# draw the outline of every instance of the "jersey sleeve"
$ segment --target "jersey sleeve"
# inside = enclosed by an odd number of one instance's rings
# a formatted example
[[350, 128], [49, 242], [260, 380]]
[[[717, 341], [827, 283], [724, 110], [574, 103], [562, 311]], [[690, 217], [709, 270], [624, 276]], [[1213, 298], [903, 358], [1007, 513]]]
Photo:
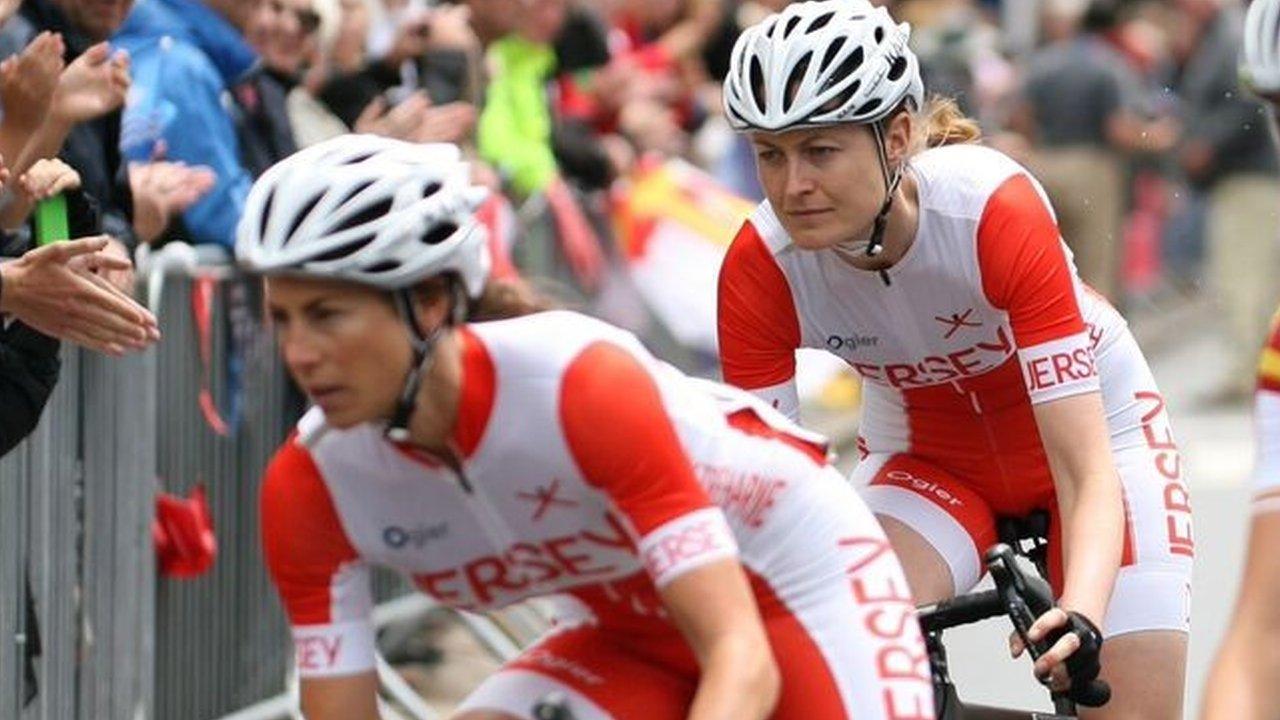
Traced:
[[1093, 352], [1076, 293], [1076, 279], [1050, 208], [1028, 176], [1018, 173], [1007, 180], [989, 197], [978, 228], [978, 258], [984, 294], [994, 307], [1004, 310], [1008, 315], [1031, 403], [1038, 404], [1074, 395], [1101, 390]]
[[729, 248], [719, 275], [717, 305], [717, 327], [719, 351], [725, 382], [754, 392], [794, 419], [799, 414], [794, 382], [796, 368], [795, 352], [801, 345], [799, 323], [790, 286], [758, 232], [748, 221], [743, 226]]
[[607, 494], [637, 534], [641, 561], [659, 589], [689, 571], [713, 561], [737, 556], [737, 547], [724, 515], [709, 499], [667, 413], [655, 381], [637, 359], [621, 347], [599, 341], [587, 347], [568, 365], [560, 391], [560, 418], [572, 457], [587, 481]]
[[1273, 319], [1267, 342], [1259, 359], [1254, 411], [1255, 443], [1257, 448], [1253, 475], [1254, 505], [1255, 512], [1267, 512], [1280, 510], [1280, 312]]
[[361, 673], [375, 668], [371, 586], [368, 571], [342, 529], [333, 501], [313, 459], [304, 448], [291, 438], [277, 453], [267, 469], [261, 495], [262, 539], [268, 570], [280, 596], [291, 625], [298, 671], [302, 677], [328, 677]]

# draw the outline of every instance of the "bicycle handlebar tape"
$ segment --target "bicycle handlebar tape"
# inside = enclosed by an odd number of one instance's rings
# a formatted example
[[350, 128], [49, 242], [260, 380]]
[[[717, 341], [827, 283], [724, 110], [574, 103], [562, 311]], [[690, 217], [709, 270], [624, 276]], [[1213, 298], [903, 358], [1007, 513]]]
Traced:
[[51, 243], [70, 239], [68, 215], [66, 198], [62, 193], [39, 201], [36, 205], [34, 216], [36, 241], [40, 247]]

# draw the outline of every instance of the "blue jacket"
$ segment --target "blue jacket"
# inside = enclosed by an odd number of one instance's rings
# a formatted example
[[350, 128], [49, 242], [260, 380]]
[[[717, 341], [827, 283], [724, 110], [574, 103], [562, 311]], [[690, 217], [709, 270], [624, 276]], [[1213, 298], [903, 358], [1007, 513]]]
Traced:
[[142, 0], [137, 4], [112, 42], [131, 53], [133, 83], [124, 116], [121, 150], [129, 160], [148, 160], [161, 139], [167, 147], [166, 159], [210, 166], [218, 176], [213, 190], [185, 212], [184, 222], [194, 241], [234, 247], [234, 232], [253, 179], [242, 165], [234, 124], [225, 104], [228, 90], [255, 68], [257, 58], [240, 33], [227, 20], [197, 0]]

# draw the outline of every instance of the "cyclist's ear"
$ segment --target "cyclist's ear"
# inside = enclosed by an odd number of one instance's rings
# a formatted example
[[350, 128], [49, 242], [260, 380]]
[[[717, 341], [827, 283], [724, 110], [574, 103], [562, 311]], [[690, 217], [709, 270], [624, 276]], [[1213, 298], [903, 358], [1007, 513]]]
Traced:
[[904, 109], [896, 112], [885, 124], [885, 139], [886, 151], [890, 165], [893, 166], [904, 161], [909, 157], [916, 119], [915, 115], [908, 110]]
[[453, 305], [456, 301], [451, 290], [453, 283], [448, 275], [440, 275], [424, 281], [417, 286], [412, 294], [414, 310], [419, 327], [425, 332], [449, 323]]

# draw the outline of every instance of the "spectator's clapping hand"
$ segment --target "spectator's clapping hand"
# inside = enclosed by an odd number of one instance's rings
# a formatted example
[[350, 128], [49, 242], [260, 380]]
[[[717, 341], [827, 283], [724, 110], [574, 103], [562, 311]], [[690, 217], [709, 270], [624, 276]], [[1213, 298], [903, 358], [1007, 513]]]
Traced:
[[474, 128], [477, 117], [475, 106], [464, 102], [454, 102], [439, 106], [429, 106], [420, 114], [418, 123], [410, 138], [416, 142], [446, 142], [457, 143], [467, 138]]
[[53, 95], [52, 109], [55, 116], [66, 122], [77, 123], [94, 119], [122, 107], [130, 84], [128, 54], [122, 50], [112, 53], [108, 44], [104, 42], [91, 47], [66, 67], [60, 77]]
[[63, 55], [65, 48], [61, 35], [44, 31], [38, 35], [18, 54], [7, 58], [0, 63], [0, 100], [3, 104], [5, 122], [10, 122], [31, 133], [43, 123], [60, 76], [64, 69]]
[[155, 240], [167, 227], [174, 216], [182, 213], [212, 189], [216, 180], [213, 170], [203, 166], [187, 166], [183, 162], [154, 162], [134, 163], [129, 166], [129, 180], [134, 202], [134, 228], [142, 242], [149, 243]]
[[78, 172], [61, 160], [55, 158], [39, 160], [17, 179], [16, 190], [32, 203], [52, 197], [65, 191], [81, 188], [81, 178]]
[[3, 281], [0, 291], [0, 311], [13, 316], [40, 332], [76, 343], [90, 349], [118, 356], [128, 351], [144, 349], [160, 337], [156, 317], [104, 278], [105, 274], [133, 269], [131, 263], [108, 250], [112, 239], [104, 236], [74, 241], [54, 243], [31, 251], [16, 260], [0, 265]]
[[[59, 159], [40, 159], [18, 177], [11, 187], [15, 195], [14, 199], [0, 214], [0, 225], [12, 231], [26, 222], [32, 207], [35, 203], [68, 190], [78, 189], [81, 185], [80, 175], [71, 167]], [[4, 181], [8, 181], [8, 173], [6, 169]]]
[[477, 117], [476, 109], [468, 103], [456, 102], [434, 107], [425, 93], [418, 91], [388, 110], [386, 100], [380, 96], [369, 104], [357, 119], [353, 129], [358, 133], [370, 133], [413, 142], [458, 142], [468, 137], [474, 128]]

